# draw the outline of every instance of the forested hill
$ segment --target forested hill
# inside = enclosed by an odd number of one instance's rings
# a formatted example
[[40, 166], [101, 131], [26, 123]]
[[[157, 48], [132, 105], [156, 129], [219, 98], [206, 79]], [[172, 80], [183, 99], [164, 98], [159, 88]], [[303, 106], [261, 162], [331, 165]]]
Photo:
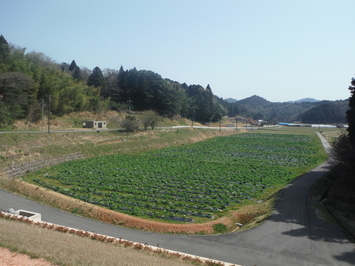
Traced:
[[[44, 110], [50, 110], [52, 115], [59, 116], [73, 112], [83, 111], [102, 112], [106, 110], [153, 110], [165, 117], [185, 117], [201, 122], [219, 121], [225, 115], [232, 117], [236, 115], [262, 119], [277, 122], [281, 121], [286, 122], [300, 119], [304, 115], [308, 122], [315, 116], [321, 122], [319, 115], [320, 111], [310, 109], [317, 107], [317, 103], [312, 104], [296, 103], [281, 104], [271, 103], [257, 96], [231, 103], [213, 94], [212, 89], [208, 84], [205, 88], [198, 84], [190, 85], [163, 78], [158, 74], [150, 70], [124, 69], [122, 65], [118, 70], [112, 69], [102, 69], [96, 67], [92, 70], [79, 66], [75, 61], [58, 63], [42, 53], [34, 52], [26, 53], [26, 49], [8, 43], [5, 37], [0, 35], [0, 127], [5, 127], [12, 124], [15, 119], [26, 119], [30, 121], [41, 120]], [[329, 113], [341, 120], [343, 108], [341, 103], [337, 103], [330, 109]], [[322, 110], [327, 109], [327, 102]]]
[[224, 101], [213, 94], [209, 84], [205, 87], [197, 84], [189, 85], [166, 79], [153, 71], [132, 69], [126, 70], [121, 66], [118, 70], [112, 69], [102, 69], [95, 67], [92, 71], [80, 66], [74, 61], [66, 63], [57, 63], [42, 53], [33, 52], [25, 53], [25, 48], [17, 47], [8, 43], [5, 37], [0, 35], [0, 118], [1, 126], [11, 125], [14, 120], [26, 118], [30, 121], [34, 121], [40, 119], [42, 115], [42, 106], [46, 111], [50, 105], [51, 114], [58, 116], [77, 111], [84, 111], [101, 112], [109, 109], [114, 110], [124, 110], [128, 109], [134, 111], [153, 110], [165, 117], [181, 116], [203, 122], [218, 121], [228, 113], [223, 105]]
[[239, 109], [244, 110], [249, 116], [255, 120], [266, 120], [274, 123], [281, 122], [296, 122], [294, 121], [305, 123], [322, 123], [326, 124], [333, 123], [346, 123], [346, 117], [345, 112], [348, 110], [349, 100], [327, 101], [317, 101], [313, 99], [310, 101], [304, 100], [292, 102], [271, 102], [261, 97], [255, 95], [248, 98], [240, 100], [229, 99], [228, 101], [234, 105], [238, 105]]

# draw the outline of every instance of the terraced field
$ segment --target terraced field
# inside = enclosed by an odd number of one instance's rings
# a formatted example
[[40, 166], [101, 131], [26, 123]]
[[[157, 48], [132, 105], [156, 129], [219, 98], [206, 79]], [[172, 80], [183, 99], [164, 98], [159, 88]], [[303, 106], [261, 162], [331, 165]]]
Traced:
[[300, 168], [306, 168], [318, 164], [322, 159], [318, 146], [317, 137], [308, 135], [270, 134], [247, 133], [228, 136], [218, 137], [205, 141], [179, 147], [163, 149], [132, 156], [124, 155], [111, 155], [65, 163], [48, 169], [44, 169], [26, 177], [30, 181], [47, 188], [78, 199], [114, 210], [136, 216], [172, 220], [180, 222], [191, 222], [197, 219], [210, 219], [216, 217], [224, 210], [248, 200], [257, 200], [267, 191], [281, 185], [285, 184], [297, 176]]

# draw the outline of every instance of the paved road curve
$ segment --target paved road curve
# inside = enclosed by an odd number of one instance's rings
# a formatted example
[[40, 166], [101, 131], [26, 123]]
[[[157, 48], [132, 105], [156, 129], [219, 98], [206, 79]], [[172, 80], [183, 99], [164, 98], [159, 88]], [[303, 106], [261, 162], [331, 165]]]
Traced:
[[66, 213], [25, 199], [7, 192], [0, 190], [0, 209], [4, 210], [13, 209], [24, 209], [41, 213], [42, 220], [80, 229], [86, 230], [152, 245], [159, 245], [160, 247], [237, 264], [248, 265], [283, 265], [355, 265], [355, 245], [344, 234], [339, 226], [323, 222], [317, 218], [311, 209], [307, 207], [307, 192], [311, 185], [321, 177], [330, 167], [329, 163], [325, 162], [311, 171], [301, 176], [283, 190], [275, 210], [268, 220], [260, 226], [251, 230], [240, 233], [233, 233], [216, 236], [202, 236], [168, 235], [145, 232], [118, 227]]

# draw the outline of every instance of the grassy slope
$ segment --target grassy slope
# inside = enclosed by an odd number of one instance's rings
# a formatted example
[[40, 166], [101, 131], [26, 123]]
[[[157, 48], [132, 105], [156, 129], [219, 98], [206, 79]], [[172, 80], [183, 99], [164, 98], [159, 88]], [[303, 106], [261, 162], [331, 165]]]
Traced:
[[[182, 130], [170, 131], [160, 130], [143, 132], [127, 135], [126, 133], [114, 132], [65, 133], [7, 134], [0, 135], [0, 170], [13, 163], [15, 164], [80, 151], [87, 157], [110, 154], [120, 152], [126, 154], [133, 154], [138, 152], [152, 150], [170, 146], [177, 146], [190, 143], [219, 135], [230, 134], [226, 132], [206, 131], [186, 129]], [[39, 228], [13, 221], [7, 221], [0, 219], [0, 246], [9, 248], [14, 251], [28, 254], [33, 257], [41, 257], [59, 265], [103, 265], [113, 265], [119, 261], [128, 265], [141, 265], [143, 261], [149, 265], [184, 265], [192, 263], [174, 259], [164, 254], [154, 255], [148, 253], [111, 245], [56, 232], [52, 232], [46, 229]], [[71, 127], [72, 122], [80, 119], [70, 118], [64, 122], [55, 120], [56, 130]], [[161, 126], [187, 125], [183, 119], [178, 121], [167, 121]], [[38, 126], [18, 124], [18, 129], [39, 129]], [[102, 147], [98, 153], [97, 145]], [[3, 185], [6, 180], [1, 180]], [[52, 239], [56, 239], [54, 244]]]
[[[1, 146], [0, 169], [12, 162], [16, 163], [54, 156], [79, 151], [83, 152], [86, 157], [90, 157], [115, 153], [120, 152], [126, 154], [130, 154], [172, 146], [176, 146], [202, 140], [208, 138], [221, 134], [229, 134], [235, 132], [223, 131], [219, 133], [216, 131], [205, 131], [188, 129], [186, 130], [166, 131], [162, 130], [150, 131], [129, 135], [117, 132], [99, 132], [82, 133], [22, 134], [15, 135], [11, 134], [1, 135]], [[283, 128], [272, 130], [270, 129], [259, 131], [269, 133], [288, 133], [313, 134], [317, 129]], [[266, 217], [262, 217], [254, 222], [256, 224]], [[14, 244], [15, 250], [17, 244]], [[97, 149], [99, 144], [100, 150]], [[33, 255], [38, 256], [42, 257], [42, 255]], [[249, 205], [244, 208], [249, 208]], [[251, 212], [256, 211], [252, 209]]]
[[67, 233], [63, 233], [20, 222], [0, 219], [0, 246], [7, 248], [13, 251], [30, 255], [33, 258], [43, 258], [56, 265], [142, 265], [142, 262], [147, 265], [170, 265], [174, 266], [187, 265], [191, 265], [192, 261], [184, 261], [181, 259], [177, 259], [172, 256], [134, 249], [134, 247], [126, 247], [120, 244], [113, 244], [92, 240], [89, 238], [81, 237]]

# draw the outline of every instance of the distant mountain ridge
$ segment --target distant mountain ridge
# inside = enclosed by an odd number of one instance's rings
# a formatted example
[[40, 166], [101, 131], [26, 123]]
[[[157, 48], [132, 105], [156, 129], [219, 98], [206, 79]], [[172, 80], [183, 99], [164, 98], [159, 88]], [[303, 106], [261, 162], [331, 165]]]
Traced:
[[237, 102], [238, 104], [247, 105], [255, 105], [264, 106], [270, 104], [271, 102], [259, 96], [255, 95], [252, 96], [238, 101]]
[[257, 120], [262, 119], [273, 123], [282, 122], [290, 122], [319, 123], [346, 123], [346, 110], [348, 110], [348, 99], [345, 100], [329, 101], [324, 100], [322, 101], [311, 98], [304, 98], [296, 101], [280, 102], [271, 102], [257, 95], [252, 96], [241, 100], [236, 100], [232, 98], [224, 99], [229, 103], [238, 105], [243, 112], [243, 115]]
[[[303, 98], [298, 100], [292, 101], [286, 101], [286, 103], [295, 103], [310, 102], [312, 103], [317, 102], [321, 102], [321, 100], [319, 100], [312, 98]], [[241, 100], [238, 100], [233, 98], [229, 98], [223, 99], [226, 101], [230, 103], [238, 102], [246, 100], [251, 98], [255, 98], [258, 97], [267, 101], [267, 100], [259, 96], [255, 95], [252, 96]]]
[[319, 102], [321, 101], [313, 98], [304, 98], [299, 100], [293, 101], [289, 101], [287, 102], [295, 103], [310, 102]]

